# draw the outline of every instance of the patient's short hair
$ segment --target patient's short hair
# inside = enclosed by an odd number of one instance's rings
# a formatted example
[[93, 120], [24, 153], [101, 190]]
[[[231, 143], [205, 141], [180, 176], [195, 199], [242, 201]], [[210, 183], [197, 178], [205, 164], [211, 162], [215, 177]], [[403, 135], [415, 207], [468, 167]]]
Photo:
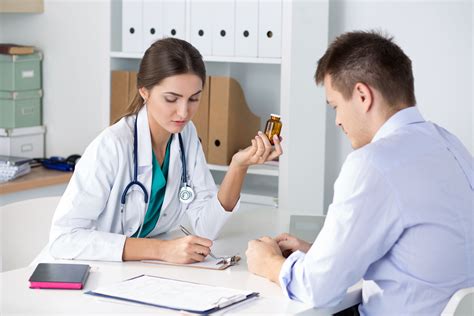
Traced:
[[314, 81], [318, 84], [323, 84], [326, 75], [330, 75], [333, 88], [340, 92], [346, 100], [351, 98], [355, 84], [359, 82], [372, 86], [380, 92], [388, 104], [392, 106], [414, 106], [416, 102], [414, 91], [414, 81], [411, 62], [410, 58], [404, 53], [400, 47], [393, 42], [393, 38], [374, 31], [355, 31], [342, 34], [333, 41], [323, 56], [319, 59]]

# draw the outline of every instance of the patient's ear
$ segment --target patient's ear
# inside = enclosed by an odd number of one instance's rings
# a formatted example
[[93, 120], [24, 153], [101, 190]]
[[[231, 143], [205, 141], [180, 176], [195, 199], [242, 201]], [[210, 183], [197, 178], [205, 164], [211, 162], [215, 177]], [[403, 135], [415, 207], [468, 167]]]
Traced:
[[368, 112], [371, 108], [374, 100], [373, 99], [373, 92], [371, 88], [371, 87], [366, 84], [359, 82], [355, 84], [353, 93], [353, 97], [357, 102], [357, 103], [361, 105], [360, 109], [364, 112]]

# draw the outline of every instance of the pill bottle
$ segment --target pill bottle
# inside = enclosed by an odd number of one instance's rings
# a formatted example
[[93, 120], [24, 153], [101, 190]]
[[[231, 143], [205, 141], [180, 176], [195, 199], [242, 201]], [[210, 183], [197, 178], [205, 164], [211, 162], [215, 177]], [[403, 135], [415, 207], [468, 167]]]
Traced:
[[271, 144], [274, 145], [273, 138], [274, 134], [275, 135], [279, 136], [281, 131], [282, 126], [282, 122], [280, 120], [280, 115], [275, 114], [271, 114], [270, 118], [266, 123], [265, 132], [264, 132], [267, 136], [268, 137]]

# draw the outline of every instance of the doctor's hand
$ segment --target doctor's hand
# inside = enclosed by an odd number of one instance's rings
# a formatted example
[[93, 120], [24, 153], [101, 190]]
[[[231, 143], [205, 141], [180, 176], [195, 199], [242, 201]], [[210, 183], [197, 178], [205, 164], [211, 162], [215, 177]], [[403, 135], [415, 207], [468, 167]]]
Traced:
[[253, 273], [264, 277], [278, 284], [279, 273], [285, 260], [276, 241], [269, 237], [262, 237], [256, 240], [252, 240], [248, 242], [248, 248], [246, 251], [248, 270]]
[[259, 164], [263, 164], [264, 162], [273, 160], [279, 156], [283, 153], [281, 145], [281, 139], [275, 135], [273, 141], [275, 145], [272, 146], [268, 138], [263, 132], [259, 131], [255, 138], [251, 140], [251, 145], [248, 147], [236, 153], [232, 158], [231, 165], [242, 167], [247, 167], [251, 165]]
[[204, 260], [206, 256], [210, 253], [210, 248], [212, 245], [212, 241], [208, 239], [196, 236], [190, 235], [185, 237], [180, 238], [166, 241], [163, 246], [163, 260], [166, 261], [176, 263], [189, 263], [200, 262]]
[[278, 244], [279, 248], [281, 251], [284, 257], [286, 258], [294, 252], [298, 250], [307, 253], [310, 248], [311, 248], [312, 244], [300, 239], [287, 233], [283, 233], [276, 237], [275, 240]]

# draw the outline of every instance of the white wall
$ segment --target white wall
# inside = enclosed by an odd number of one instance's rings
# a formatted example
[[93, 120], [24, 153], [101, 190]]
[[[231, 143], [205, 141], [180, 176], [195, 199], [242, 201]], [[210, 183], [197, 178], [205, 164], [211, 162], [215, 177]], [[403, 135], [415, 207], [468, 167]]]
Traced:
[[45, 0], [44, 14], [0, 14], [0, 39], [4, 41], [37, 46], [44, 52], [43, 69], [43, 124], [47, 126], [46, 141], [46, 155], [69, 155], [73, 153], [82, 153], [89, 142], [108, 124], [109, 106], [109, 96], [108, 85], [110, 64], [108, 56], [109, 52], [110, 17], [109, 0], [78, 0], [74, 1], [62, 0]]
[[[48, 130], [46, 137], [47, 155], [67, 155], [73, 153], [82, 153], [87, 145], [108, 123], [110, 62], [108, 56], [110, 48], [110, 0], [45, 0], [45, 12], [41, 14], [0, 14], [0, 41], [37, 45], [46, 53], [43, 65], [44, 112], [43, 121]], [[451, 131], [474, 153], [472, 123], [474, 119], [473, 99], [472, 26], [473, 6], [470, 0], [458, 1], [376, 1], [330, 0], [329, 5], [329, 41], [333, 40], [340, 33], [351, 30], [379, 28], [391, 33], [397, 42], [413, 61], [416, 93], [419, 106], [426, 119], [434, 121]], [[325, 150], [324, 209], [332, 199], [332, 185], [346, 156], [351, 150], [348, 142], [334, 125], [334, 111], [326, 111], [326, 145], [318, 144], [321, 151]], [[314, 65], [308, 65], [309, 72], [314, 72]], [[311, 102], [323, 106], [324, 100]], [[284, 188], [290, 190], [290, 180]], [[315, 62], [321, 56], [314, 56]], [[300, 85], [310, 85], [308, 81]], [[295, 196], [299, 192], [289, 192]]]
[[[390, 33], [412, 61], [415, 80], [415, 91], [418, 105], [425, 118], [446, 128], [458, 137], [470, 151], [474, 154], [473, 131], [473, 54], [473, 5], [471, 0], [419, 1], [375, 1], [331, 0], [330, 5], [329, 41], [344, 32], [354, 30], [379, 29]], [[325, 209], [331, 203], [333, 193], [332, 185], [336, 178], [343, 161], [351, 149], [347, 139], [337, 129], [334, 124], [334, 113], [329, 110], [327, 116], [326, 141]]]

